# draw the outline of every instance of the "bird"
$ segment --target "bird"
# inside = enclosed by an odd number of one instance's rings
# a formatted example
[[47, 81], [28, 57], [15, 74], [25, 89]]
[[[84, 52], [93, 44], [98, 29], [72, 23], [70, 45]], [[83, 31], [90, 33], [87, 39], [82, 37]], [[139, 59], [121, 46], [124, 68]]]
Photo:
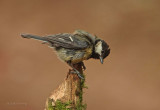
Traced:
[[109, 46], [106, 42], [95, 35], [93, 35], [83, 30], [76, 30], [72, 33], [61, 33], [52, 35], [42, 36], [35, 35], [29, 34], [22, 34], [20, 35], [24, 38], [30, 38], [42, 41], [43, 44], [47, 44], [50, 46], [48, 47], [54, 48], [55, 51], [60, 59], [65, 62], [74, 70], [73, 73], [75, 73], [80, 77], [78, 78], [84, 79], [84, 78], [81, 74], [74, 66], [74, 64], [76, 64], [81, 63], [84, 70], [86, 69], [86, 68], [83, 62], [85, 60], [91, 59], [91, 58], [95, 59], [99, 59], [102, 64], [103, 64], [104, 59], [110, 54], [110, 50]]

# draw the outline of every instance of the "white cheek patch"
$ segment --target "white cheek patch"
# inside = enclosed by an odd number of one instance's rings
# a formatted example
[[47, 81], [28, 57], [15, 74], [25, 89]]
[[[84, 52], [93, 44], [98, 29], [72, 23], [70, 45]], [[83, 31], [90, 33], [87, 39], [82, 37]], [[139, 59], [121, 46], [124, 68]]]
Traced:
[[101, 55], [102, 47], [102, 42], [100, 41], [96, 44], [95, 48], [95, 52], [99, 54], [100, 55]]

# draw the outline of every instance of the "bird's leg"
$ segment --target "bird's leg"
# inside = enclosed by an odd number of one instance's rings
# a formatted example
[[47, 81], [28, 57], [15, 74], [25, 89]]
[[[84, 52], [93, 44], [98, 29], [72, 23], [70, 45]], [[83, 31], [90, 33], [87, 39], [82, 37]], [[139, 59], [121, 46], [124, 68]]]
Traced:
[[86, 68], [83, 62], [81, 62], [81, 63], [83, 70], [86, 70]]
[[84, 79], [81, 75], [81, 73], [75, 68], [71, 62], [72, 61], [68, 61], [67, 64], [73, 68], [74, 72], [71, 72], [76, 74], [80, 77], [78, 78]]

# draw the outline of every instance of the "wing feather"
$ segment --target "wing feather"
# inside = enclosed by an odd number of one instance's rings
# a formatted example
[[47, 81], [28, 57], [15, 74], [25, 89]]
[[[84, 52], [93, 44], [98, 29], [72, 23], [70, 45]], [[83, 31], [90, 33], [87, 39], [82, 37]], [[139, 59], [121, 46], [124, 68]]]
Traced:
[[71, 49], [84, 49], [88, 47], [89, 46], [89, 42], [86, 42], [88, 41], [83, 39], [85, 38], [80, 38], [84, 36], [79, 36], [66, 33], [62, 33], [64, 34], [58, 34], [46, 36], [42, 37], [44, 38], [54, 47], [61, 47]]

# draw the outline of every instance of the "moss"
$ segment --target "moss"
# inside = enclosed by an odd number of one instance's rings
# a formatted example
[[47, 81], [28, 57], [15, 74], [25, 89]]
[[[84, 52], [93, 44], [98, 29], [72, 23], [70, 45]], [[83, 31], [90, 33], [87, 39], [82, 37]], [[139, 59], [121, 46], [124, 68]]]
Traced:
[[49, 97], [48, 102], [48, 106], [47, 110], [54, 110], [52, 105], [53, 99], [50, 99]]
[[[85, 80], [81, 80], [80, 85], [80, 91], [79, 96], [79, 100], [78, 100], [75, 108], [77, 109], [75, 110], [86, 110], [87, 106], [87, 104], [83, 104], [83, 88], [87, 88], [88, 90], [88, 88], [85, 83]], [[85, 78], [85, 75], [82, 76]]]
[[58, 100], [55, 102], [55, 106], [52, 106], [52, 101], [50, 98], [48, 101], [48, 109], [47, 110], [86, 110], [87, 106], [86, 104], [81, 104], [80, 100], [78, 100], [76, 105], [75, 108], [76, 109], [72, 109], [71, 107], [72, 103], [71, 102], [63, 103], [62, 102]]
[[75, 108], [77, 109], [75, 110], [86, 110], [87, 106], [87, 104], [83, 104], [79, 101], [81, 100], [78, 100]]
[[[80, 85], [81, 88], [84, 89], [82, 88], [87, 88], [88, 89], [87, 85], [85, 84], [85, 80], [82, 79]], [[83, 77], [85, 77], [84, 74]]]
[[71, 107], [71, 102], [62, 103], [62, 102], [58, 100], [56, 101], [54, 106], [52, 106], [53, 99], [48, 99], [48, 109], [46, 110], [72, 110]]
[[61, 101], [57, 100], [55, 103], [55, 107], [54, 105], [53, 110], [72, 110], [71, 107], [71, 102], [62, 103]]
[[[79, 90], [77, 94], [79, 97], [79, 101], [78, 99], [75, 107], [75, 109], [72, 108], [72, 102], [69, 102], [63, 103], [59, 100], [58, 99], [55, 103], [54, 101], [55, 105], [54, 106], [52, 105], [53, 99], [48, 99], [48, 109], [47, 110], [86, 110], [87, 106], [87, 104], [83, 104], [82, 101], [83, 103], [83, 88], [88, 88], [85, 84], [85, 80], [81, 80]], [[83, 77], [85, 78], [84, 74]]]

